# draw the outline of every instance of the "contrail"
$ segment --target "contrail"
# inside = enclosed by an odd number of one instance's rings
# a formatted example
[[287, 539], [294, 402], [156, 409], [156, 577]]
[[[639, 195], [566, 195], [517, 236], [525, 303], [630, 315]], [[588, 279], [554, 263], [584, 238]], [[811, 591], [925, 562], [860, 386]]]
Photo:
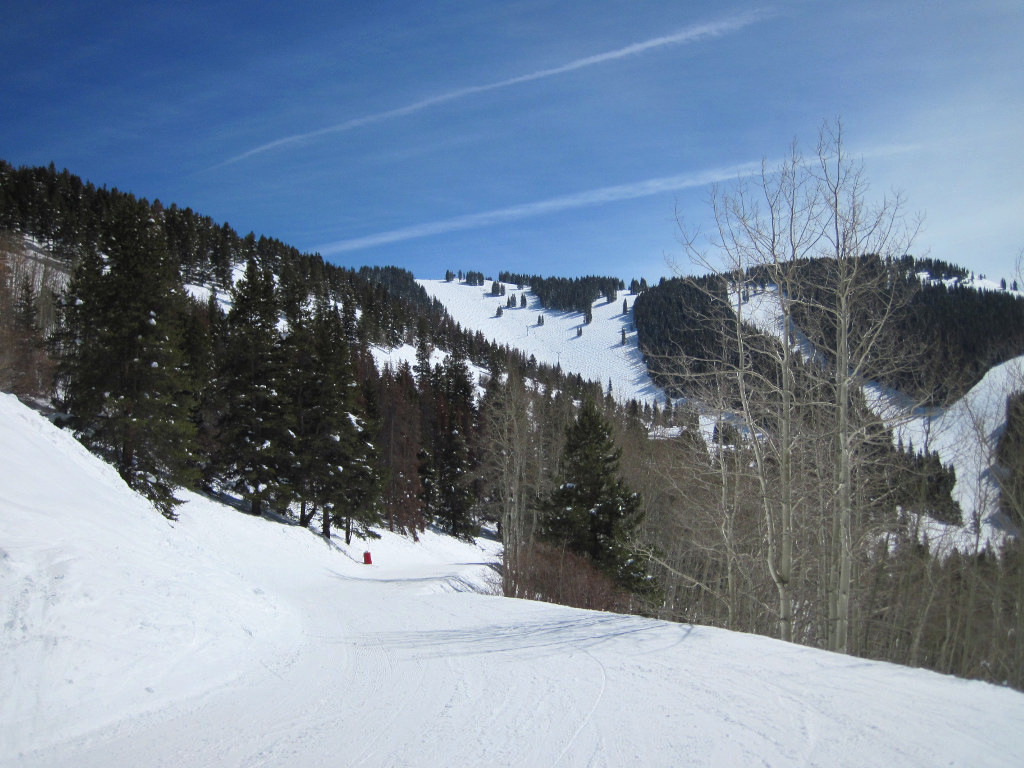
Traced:
[[457, 231], [479, 228], [510, 221], [545, 215], [561, 211], [596, 206], [618, 201], [635, 199], [678, 190], [732, 180], [761, 171], [761, 160], [727, 167], [713, 169], [695, 173], [656, 178], [627, 184], [604, 187], [549, 199], [431, 222], [327, 244], [315, 249], [322, 255], [331, 255]]
[[400, 107], [352, 119], [316, 130], [287, 136], [258, 146], [223, 162], [221, 166], [235, 163], [271, 150], [331, 134], [338, 133], [408, 115], [428, 108], [474, 95], [547, 78], [614, 61], [668, 46], [679, 45], [722, 36], [749, 26], [766, 15], [762, 12], [753, 12], [722, 20], [690, 26], [671, 34], [632, 44], [622, 48], [574, 60], [562, 65], [485, 84], [461, 88]]

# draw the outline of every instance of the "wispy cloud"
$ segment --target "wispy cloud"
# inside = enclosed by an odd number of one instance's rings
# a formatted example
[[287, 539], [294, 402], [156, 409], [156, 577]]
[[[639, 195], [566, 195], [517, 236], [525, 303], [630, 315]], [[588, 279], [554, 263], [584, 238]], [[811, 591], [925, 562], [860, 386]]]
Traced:
[[456, 231], [480, 228], [511, 221], [547, 215], [563, 211], [597, 206], [619, 201], [635, 199], [732, 180], [762, 171], [761, 161], [757, 161], [693, 173], [651, 179], [627, 184], [604, 187], [563, 196], [431, 222], [326, 244], [315, 249], [325, 256], [438, 235]]
[[250, 149], [223, 162], [222, 166], [238, 162], [272, 150], [301, 143], [327, 135], [339, 133], [401, 117], [432, 107], [466, 98], [470, 96], [544, 79], [619, 60], [669, 46], [681, 45], [719, 37], [741, 30], [766, 16], [765, 12], [759, 11], [729, 17], [725, 19], [690, 26], [667, 35], [632, 44], [621, 48], [577, 59], [561, 65], [489, 83], [461, 88], [392, 109], [355, 118], [316, 130], [286, 136]]

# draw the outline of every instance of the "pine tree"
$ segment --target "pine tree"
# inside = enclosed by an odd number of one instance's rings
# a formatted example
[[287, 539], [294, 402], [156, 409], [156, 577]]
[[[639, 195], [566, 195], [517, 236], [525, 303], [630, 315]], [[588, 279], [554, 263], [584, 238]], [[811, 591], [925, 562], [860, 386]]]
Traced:
[[[361, 387], [349, 386], [349, 399], [343, 417], [348, 419], [355, 439], [348, 448], [345, 468], [338, 493], [332, 506], [335, 523], [344, 527], [346, 544], [350, 543], [354, 532], [365, 535], [371, 526], [379, 525], [382, 521], [380, 501], [384, 481], [381, 474], [379, 453], [373, 439], [380, 429], [381, 418], [373, 382], [368, 381]], [[338, 440], [340, 446], [344, 441]]]
[[59, 356], [59, 390], [71, 415], [71, 424], [83, 443], [112, 462], [125, 482], [151, 500], [161, 513], [171, 518], [179, 501], [174, 495], [176, 487], [193, 485], [198, 477], [194, 461], [195, 428], [190, 416], [194, 401], [183, 353], [183, 320], [187, 303], [176, 264], [169, 258], [163, 233], [145, 203], [126, 196], [110, 211], [100, 252], [89, 252], [74, 274], [62, 307], [62, 327], [56, 339]]
[[631, 492], [618, 474], [620, 452], [613, 440], [610, 426], [589, 397], [583, 404], [575, 421], [568, 426], [561, 464], [561, 483], [548, 499], [545, 510], [545, 533], [548, 538], [578, 554], [586, 555], [600, 569], [622, 586], [633, 591], [643, 591], [648, 588], [649, 580], [637, 554], [631, 548], [630, 539], [642, 517], [639, 495]]
[[471, 446], [475, 417], [473, 385], [465, 359], [459, 350], [452, 350], [438, 372], [438, 386], [435, 392], [432, 470], [428, 470], [423, 480], [425, 491], [428, 495], [428, 509], [442, 528], [452, 535], [460, 537], [470, 537], [476, 535], [478, 527], [473, 517], [475, 494], [473, 486], [473, 458]]
[[403, 362], [396, 372], [386, 368], [381, 380], [383, 399], [387, 404], [380, 421], [377, 441], [385, 475], [382, 490], [384, 517], [389, 529], [416, 536], [423, 527], [422, 485], [419, 473], [419, 454], [421, 447], [421, 437], [416, 386], [409, 363]]
[[[330, 488], [344, 467], [335, 454], [338, 411], [344, 406], [345, 388], [349, 382], [347, 374], [348, 352], [337, 310], [329, 306], [322, 291], [312, 307], [304, 297], [285, 298], [284, 312], [288, 331], [280, 343], [283, 368], [290, 373], [281, 380], [281, 425], [277, 469], [284, 488], [281, 501], [299, 503], [300, 525], [307, 526], [317, 511], [323, 509]], [[329, 535], [329, 520], [325, 520], [325, 535]]]
[[[22, 275], [15, 285], [8, 283], [8, 278], [3, 269], [3, 255], [0, 256], [0, 303], [10, 301], [9, 308], [0, 306], [0, 384], [16, 394], [26, 396], [44, 396], [52, 389], [53, 367], [47, 355], [44, 334], [39, 322], [40, 291], [36, 287], [36, 275], [34, 270]], [[6, 295], [9, 287], [13, 290], [13, 296]]]
[[282, 463], [290, 463], [281, 456], [286, 436], [281, 390], [284, 374], [281, 363], [281, 349], [278, 328], [278, 307], [274, 291], [273, 276], [268, 267], [259, 263], [254, 253], [248, 257], [245, 275], [232, 289], [232, 307], [226, 319], [223, 352], [216, 381], [223, 393], [226, 409], [221, 418], [214, 464], [228, 485], [250, 503], [251, 514], [261, 515], [265, 503], [280, 485]]

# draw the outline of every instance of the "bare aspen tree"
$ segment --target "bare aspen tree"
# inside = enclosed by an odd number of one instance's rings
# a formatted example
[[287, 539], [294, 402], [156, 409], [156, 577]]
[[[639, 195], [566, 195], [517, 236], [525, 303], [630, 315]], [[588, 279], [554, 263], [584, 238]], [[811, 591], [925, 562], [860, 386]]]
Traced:
[[[778, 168], [764, 167], [755, 181], [740, 180], [726, 190], [715, 189], [712, 202], [716, 226], [711, 255], [697, 249], [695, 237], [684, 235], [684, 249], [692, 262], [711, 270], [726, 287], [717, 292], [694, 280], [714, 303], [727, 302], [730, 318], [722, 324], [720, 311], [705, 320], [719, 323], [729, 348], [711, 375], [730, 382], [733, 407], [745, 426], [765, 525], [764, 560], [777, 593], [778, 632], [781, 639], [794, 640], [794, 596], [797, 532], [803, 525], [820, 530], [826, 561], [816, 563], [817, 578], [827, 578], [827, 647], [850, 652], [851, 589], [854, 580], [855, 550], [864, 545], [854, 504], [868, 493], [857, 486], [869, 470], [859, 465], [871, 440], [884, 433], [889, 414], [870, 414], [864, 403], [863, 388], [871, 377], [884, 375], [892, 364], [887, 331], [908, 294], [892, 285], [891, 260], [906, 255], [917, 227], [907, 221], [899, 195], [869, 206], [862, 165], [847, 158], [839, 122], [822, 128], [815, 158], [806, 162], [794, 145]], [[682, 376], [682, 387], [708, 403], [711, 399], [691, 359], [671, 361]], [[832, 469], [797, 478], [796, 461], [810, 450]], [[796, 518], [828, 513], [830, 525], [810, 526], [810, 521]], [[754, 301], [755, 280], [767, 286], [767, 294]]]
[[[884, 366], [892, 368], [897, 351], [888, 335], [895, 315], [907, 298], [885, 284], [888, 278], [884, 268], [871, 274], [867, 268], [875, 262], [864, 257], [876, 257], [879, 261], [906, 256], [919, 227], [907, 220], [903, 202], [898, 194], [871, 206], [866, 199], [867, 185], [862, 164], [847, 157], [840, 123], [824, 126], [820, 135], [814, 179], [825, 208], [824, 255], [834, 271], [822, 302], [811, 309], [821, 312], [834, 329], [834, 346], [826, 351], [831, 363], [835, 392], [835, 498], [838, 541], [834, 541], [836, 556], [836, 579], [832, 595], [834, 618], [828, 646], [833, 650], [848, 653], [851, 591], [853, 578], [854, 524], [854, 488], [853, 465], [859, 445], [867, 441], [866, 424], [856, 424], [850, 411], [854, 396]], [[827, 345], [827, 336], [821, 336], [819, 342]]]
[[[712, 202], [717, 229], [714, 260], [696, 249], [691, 238], [684, 240], [689, 257], [728, 283], [724, 296], [733, 315], [723, 342], [732, 348], [723, 350], [722, 361], [734, 361], [717, 372], [731, 380], [731, 391], [745, 424], [752, 429], [764, 423], [762, 408], [767, 398], [778, 402], [772, 413], [773, 428], [770, 437], [762, 431], [750, 440], [765, 527], [765, 561], [778, 595], [778, 637], [788, 641], [793, 639], [793, 612], [794, 508], [795, 504], [793, 471], [794, 429], [794, 364], [791, 300], [795, 265], [799, 260], [811, 258], [822, 236], [824, 206], [794, 144], [789, 156], [777, 170], [763, 164], [758, 184], [737, 183], [728, 193], [715, 189]], [[776, 288], [779, 315], [777, 331], [782, 343], [772, 345], [748, 323], [745, 278], [756, 270]], [[752, 366], [753, 353], [772, 357], [780, 375], [774, 381]], [[715, 386], [718, 391], [697, 396], [707, 402], [711, 393], [726, 408], [719, 381]], [[778, 477], [768, 467], [777, 461]], [[692, 388], [694, 377], [684, 376]]]
[[533, 498], [534, 492], [530, 485], [533, 475], [534, 433], [529, 396], [520, 375], [514, 371], [509, 373], [505, 384], [494, 380], [483, 405], [484, 439], [482, 443], [485, 460], [485, 476], [496, 502], [502, 537], [504, 566], [503, 581], [504, 594], [510, 596], [516, 595], [517, 569], [523, 567], [523, 555], [528, 542], [532, 539], [534, 526], [528, 515], [528, 504]]

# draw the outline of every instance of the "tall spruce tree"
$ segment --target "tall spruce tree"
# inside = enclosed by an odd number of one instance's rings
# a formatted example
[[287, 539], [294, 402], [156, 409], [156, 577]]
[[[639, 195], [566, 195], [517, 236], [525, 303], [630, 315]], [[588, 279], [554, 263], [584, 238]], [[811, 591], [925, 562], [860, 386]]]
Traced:
[[403, 362], [395, 372], [385, 368], [380, 384], [387, 404], [378, 426], [378, 442], [384, 472], [383, 499], [385, 518], [389, 530], [407, 533], [415, 538], [424, 525], [421, 495], [423, 490], [419, 472], [419, 454], [421, 446], [421, 432], [415, 380], [408, 362]]
[[348, 462], [334, 508], [335, 522], [344, 527], [346, 544], [350, 543], [354, 532], [366, 534], [370, 526], [379, 525], [382, 521], [380, 501], [383, 488], [383, 481], [378, 450], [374, 440], [379, 431], [381, 419], [376, 395], [375, 382], [367, 381], [361, 386], [349, 385], [348, 390], [349, 397], [344, 415], [351, 425], [354, 438], [346, 458]]
[[62, 303], [62, 324], [56, 340], [60, 362], [58, 390], [71, 416], [71, 425], [83, 443], [112, 462], [128, 485], [143, 494], [166, 516], [171, 517], [179, 500], [173, 495], [176, 487], [193, 485], [198, 477], [194, 461], [195, 428], [191, 418], [194, 401], [183, 353], [183, 319], [188, 305], [176, 265], [168, 254], [165, 237], [148, 204], [125, 195], [109, 210], [100, 251], [90, 251], [77, 267]]
[[280, 486], [283, 450], [289, 441], [285, 427], [281, 386], [283, 382], [278, 327], [278, 305], [275, 297], [273, 276], [268, 267], [260, 263], [254, 254], [249, 255], [244, 277], [232, 288], [232, 307], [226, 319], [222, 354], [218, 370], [217, 384], [224, 395], [225, 410], [221, 417], [214, 463], [223, 480], [249, 503], [252, 514], [261, 515], [265, 503]]
[[620, 451], [613, 440], [610, 426], [589, 397], [583, 404], [575, 421], [567, 427], [565, 445], [561, 463], [561, 482], [548, 499], [545, 511], [545, 533], [548, 538], [578, 554], [586, 555], [597, 567], [626, 589], [639, 592], [646, 591], [649, 580], [640, 558], [631, 547], [630, 538], [641, 520], [640, 497], [628, 488], [618, 474]]
[[427, 507], [439, 525], [451, 535], [467, 538], [477, 534], [478, 528], [473, 516], [473, 507], [476, 497], [473, 485], [473, 460], [471, 442], [475, 420], [474, 394], [472, 381], [464, 354], [456, 348], [436, 370], [437, 383], [434, 392], [432, 468], [423, 473], [423, 483]]

